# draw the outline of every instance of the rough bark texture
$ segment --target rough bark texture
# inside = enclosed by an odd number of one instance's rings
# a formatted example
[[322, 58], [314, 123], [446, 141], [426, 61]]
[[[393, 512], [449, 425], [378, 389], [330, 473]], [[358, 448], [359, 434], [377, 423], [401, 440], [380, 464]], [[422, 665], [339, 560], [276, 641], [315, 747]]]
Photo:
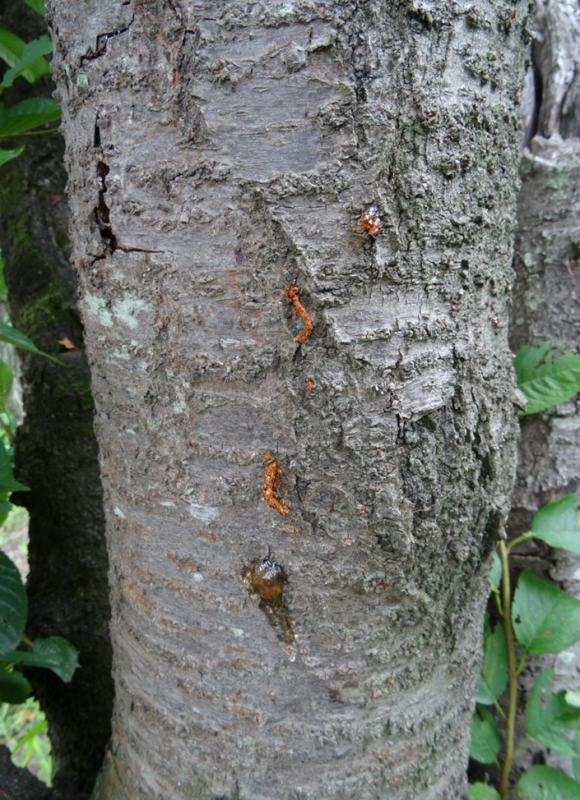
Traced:
[[[523, 345], [549, 341], [576, 348], [580, 339], [580, 7], [577, 2], [537, 2], [533, 23], [532, 78], [528, 83], [530, 92], [526, 103], [527, 143], [521, 162], [522, 186], [518, 202], [518, 231], [516, 239], [515, 264], [516, 273], [510, 337], [514, 353]], [[524, 418], [522, 422], [517, 477], [509, 526], [511, 536], [516, 536], [528, 530], [532, 517], [539, 508], [571, 493], [580, 491], [580, 402], [577, 397], [551, 411]], [[513, 563], [554, 581], [580, 599], [580, 558], [565, 551], [554, 551], [530, 542]], [[523, 737], [524, 711], [530, 690], [541, 670], [555, 668], [554, 692], [564, 688], [580, 691], [580, 644], [557, 656], [531, 659], [522, 677], [523, 685], [520, 732]], [[518, 763], [522, 770], [533, 761], [545, 760], [570, 771], [570, 760], [549, 754], [536, 743], [528, 747]]]
[[[464, 12], [458, 3], [268, 2], [50, 0], [57, 83], [64, 119], [75, 257], [80, 277], [106, 497], [113, 606], [115, 703], [113, 747], [96, 798], [391, 798], [420, 800], [464, 797], [468, 741], [490, 555], [506, 515], [515, 457], [512, 374], [506, 327], [520, 132], [517, 111], [525, 37], [524, 5], [473, 1]], [[285, 571], [284, 611], [296, 639], [246, 590], [267, 556]], [[283, 468], [280, 496], [292, 506], [286, 517], [262, 501], [265, 453]], [[373, 203], [383, 212], [383, 230], [374, 241], [356, 228], [361, 212]], [[315, 328], [303, 344], [293, 341], [304, 326], [284, 291], [294, 284]]]
[[[27, 507], [30, 513], [29, 574], [27, 585], [29, 603], [28, 637], [60, 635], [72, 641], [79, 650], [81, 667], [67, 686], [48, 670], [29, 670], [35, 692], [48, 717], [56, 770], [81, 787], [92, 788], [110, 737], [113, 693], [109, 623], [108, 567], [97, 447], [92, 426], [94, 413], [88, 365], [83, 348], [83, 332], [76, 304], [76, 275], [70, 264], [69, 215], [65, 192], [66, 175], [63, 163], [63, 143], [60, 137], [21, 139], [27, 146], [23, 155], [3, 167], [0, 179], [0, 235], [12, 322], [45, 351], [59, 356], [67, 365], [66, 369], [34, 355], [22, 357], [25, 419], [18, 432], [16, 446], [16, 475], [32, 491], [12, 496], [14, 501]], [[45, 21], [22, 2], [0, 2], [2, 26], [29, 40], [46, 32]], [[7, 107], [29, 96], [50, 95], [55, 88], [49, 79], [32, 87], [21, 79], [6, 95]], [[61, 353], [57, 340], [68, 337], [80, 350]]]

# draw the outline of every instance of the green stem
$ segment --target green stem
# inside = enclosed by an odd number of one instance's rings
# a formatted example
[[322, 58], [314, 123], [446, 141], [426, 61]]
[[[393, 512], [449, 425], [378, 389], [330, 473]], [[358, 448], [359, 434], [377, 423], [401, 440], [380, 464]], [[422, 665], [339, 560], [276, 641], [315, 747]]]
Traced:
[[8, 438], [11, 445], [13, 446], [15, 442], [15, 437], [12, 431], [7, 423], [5, 423], [0, 417], [0, 425], [6, 434]]
[[523, 541], [525, 541], [530, 538], [531, 538], [531, 534], [528, 532], [518, 537], [511, 542], [507, 549], [508, 555], [514, 547]]
[[506, 716], [505, 713], [497, 700], [494, 700], [495, 707], [498, 712], [503, 719], [506, 720]]
[[26, 136], [44, 136], [58, 134], [59, 132], [59, 128], [55, 128], [42, 131], [35, 131], [23, 132], [15, 134], [0, 134], [0, 139], [20, 138]]
[[498, 590], [493, 590], [493, 592], [498, 610], [500, 617], [503, 617], [503, 612], [500, 594]]
[[502, 567], [503, 622], [506, 640], [508, 663], [509, 685], [509, 703], [506, 724], [506, 750], [499, 788], [500, 797], [504, 800], [508, 797], [508, 790], [511, 771], [514, 755], [514, 745], [515, 723], [517, 700], [517, 674], [514, 633], [511, 618], [511, 594], [508, 555], [508, 550], [504, 541], [499, 542], [499, 551]]
[[528, 653], [524, 652], [521, 659], [516, 671], [516, 675], [519, 676], [521, 673], [525, 664], [527, 657]]
[[515, 751], [514, 756], [514, 760], [519, 755], [529, 740], [529, 735], [526, 735]]

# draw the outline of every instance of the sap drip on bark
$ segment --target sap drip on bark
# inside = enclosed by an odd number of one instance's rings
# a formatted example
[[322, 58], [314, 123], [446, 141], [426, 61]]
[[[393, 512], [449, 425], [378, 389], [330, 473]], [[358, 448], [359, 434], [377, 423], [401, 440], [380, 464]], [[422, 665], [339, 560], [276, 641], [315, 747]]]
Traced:
[[283, 592], [288, 581], [288, 577], [283, 567], [268, 558], [258, 559], [252, 562], [245, 567], [242, 574], [242, 581], [247, 590], [252, 594], [260, 598], [259, 608], [264, 612], [271, 625], [277, 632], [278, 638], [284, 641], [290, 642], [294, 641], [294, 636], [289, 618], [283, 602]]
[[265, 463], [265, 469], [263, 483], [263, 496], [268, 506], [283, 516], [289, 514], [289, 507], [286, 500], [279, 497], [278, 492], [280, 488], [283, 471], [279, 462], [268, 452], [264, 455]]
[[304, 330], [293, 338], [296, 343], [303, 343], [311, 334], [313, 326], [309, 315], [301, 303], [299, 297], [299, 291], [297, 286], [291, 285], [285, 291], [288, 297], [289, 302], [295, 306], [292, 316], [295, 320], [299, 314], [306, 326]]

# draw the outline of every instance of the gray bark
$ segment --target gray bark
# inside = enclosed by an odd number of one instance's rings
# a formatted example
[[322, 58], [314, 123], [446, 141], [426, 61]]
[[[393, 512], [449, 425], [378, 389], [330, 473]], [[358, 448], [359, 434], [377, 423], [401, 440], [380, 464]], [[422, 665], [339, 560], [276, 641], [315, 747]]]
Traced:
[[[506, 328], [520, 133], [517, 111], [526, 30], [523, 6], [474, 2], [464, 11], [457, 3], [352, 3], [134, 2], [50, 0], [57, 82], [66, 140], [75, 263], [78, 267], [97, 415], [110, 551], [116, 696], [112, 747], [95, 798], [392, 798], [422, 800], [465, 796], [468, 739], [491, 552], [506, 516], [515, 460], [514, 388]], [[278, 562], [286, 621], [246, 591], [265, 558]], [[292, 506], [284, 517], [261, 499], [266, 452], [283, 466], [281, 497]], [[283, 290], [296, 284], [315, 329], [302, 345], [293, 340], [302, 328]], [[374, 242], [356, 228], [361, 212], [373, 203], [383, 212], [383, 229]]]
[[[15, 448], [16, 476], [32, 490], [13, 495], [12, 500], [30, 511], [27, 636], [31, 637], [59, 635], [68, 639], [79, 649], [81, 666], [71, 683], [66, 685], [49, 670], [31, 669], [29, 677], [49, 723], [57, 780], [90, 791], [101, 765], [111, 733], [110, 722], [113, 693], [109, 631], [108, 564], [104, 532], [104, 517], [97, 448], [92, 426], [94, 412], [87, 359], [83, 350], [83, 332], [77, 308], [76, 275], [70, 264], [69, 217], [65, 188], [62, 138], [53, 136], [10, 140], [7, 146], [28, 145], [21, 157], [3, 166], [0, 181], [0, 235], [12, 322], [46, 352], [59, 356], [66, 364], [66, 369], [32, 354], [21, 355], [25, 419], [18, 431]], [[23, 3], [0, 1], [1, 25], [29, 40], [46, 33], [44, 20]], [[55, 87], [48, 77], [33, 86], [20, 79], [4, 96], [8, 107], [31, 96], [50, 96]], [[59, 339], [69, 337], [80, 349], [60, 353]]]
[[[510, 336], [514, 353], [524, 344], [548, 341], [576, 348], [580, 339], [580, 36], [580, 4], [576, 2], [537, 2], [533, 25], [532, 67], [526, 103], [527, 144], [521, 162], [522, 186], [518, 202], [518, 228], [514, 261], [516, 274]], [[580, 491], [580, 401], [576, 398], [551, 410], [522, 420], [517, 476], [509, 525], [511, 535], [516, 536], [528, 530], [532, 517], [538, 509], [571, 493]], [[517, 567], [524, 567], [554, 582], [580, 599], [580, 558], [565, 551], [553, 551], [530, 542], [514, 560]], [[525, 705], [531, 688], [540, 672], [553, 666], [555, 672], [553, 691], [570, 688], [580, 692], [580, 644], [556, 657], [531, 658], [522, 676], [523, 689], [519, 732], [523, 736]], [[540, 759], [570, 771], [570, 761], [549, 753], [534, 742], [523, 753], [518, 763], [521, 770]]]

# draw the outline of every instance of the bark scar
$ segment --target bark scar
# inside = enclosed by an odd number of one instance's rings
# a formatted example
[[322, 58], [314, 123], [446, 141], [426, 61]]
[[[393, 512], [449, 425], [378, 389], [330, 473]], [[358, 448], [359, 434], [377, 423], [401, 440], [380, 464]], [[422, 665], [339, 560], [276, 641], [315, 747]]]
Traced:
[[292, 285], [285, 290], [288, 297], [289, 302], [293, 304], [295, 308], [292, 316], [295, 320], [299, 314], [306, 326], [304, 330], [296, 336], [294, 337], [294, 341], [302, 344], [311, 333], [313, 326], [310, 317], [300, 302], [299, 297], [299, 292], [298, 287]]
[[280, 640], [290, 642], [294, 642], [294, 635], [287, 611], [283, 602], [283, 592], [288, 581], [288, 577], [283, 567], [268, 558], [254, 560], [244, 568], [242, 575], [242, 582], [248, 591], [260, 598], [259, 608], [264, 612], [271, 626], [275, 629]]
[[265, 461], [265, 469], [263, 481], [263, 496], [268, 506], [283, 516], [289, 514], [289, 509], [285, 500], [278, 497], [278, 491], [281, 485], [281, 479], [283, 472], [282, 468], [279, 462], [273, 458], [269, 451], [264, 455]]

